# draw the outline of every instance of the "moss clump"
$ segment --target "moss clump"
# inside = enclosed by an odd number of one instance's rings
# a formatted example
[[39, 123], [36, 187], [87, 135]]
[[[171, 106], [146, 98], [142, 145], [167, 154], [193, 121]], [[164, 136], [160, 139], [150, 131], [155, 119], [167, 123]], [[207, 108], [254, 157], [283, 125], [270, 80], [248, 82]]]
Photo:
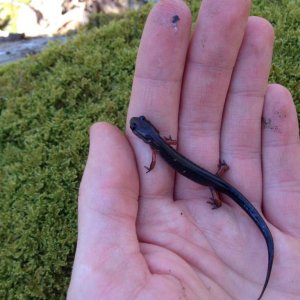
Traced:
[[0, 235], [1, 246], [0, 259], [0, 299], [64, 299], [69, 280], [75, 247], [77, 224], [77, 192], [87, 154], [88, 140], [88, 130], [91, 124], [98, 120], [106, 120], [123, 127], [130, 93], [137, 49], [148, 8], [137, 13], [126, 15], [123, 19], [97, 29], [82, 32], [66, 44], [54, 44], [38, 56], [32, 57], [18, 63], [0, 68], [0, 224], [1, 228]]
[[275, 31], [275, 43], [270, 82], [277, 82], [289, 88], [292, 93], [297, 109], [299, 117], [300, 109], [300, 65], [299, 61], [300, 35], [300, 0], [276, 0], [278, 1], [271, 0], [263, 1], [255, 0], [254, 3], [252, 13], [255, 15], [261, 16], [269, 20], [274, 27]]
[[[108, 25], [84, 31], [64, 45], [54, 44], [42, 53], [15, 64], [0, 67], [0, 227], [0, 299], [64, 299], [70, 276], [75, 247], [77, 230], [77, 192], [87, 154], [88, 140], [88, 129], [92, 123], [98, 120], [107, 120], [123, 128], [130, 94], [136, 54], [143, 26], [149, 8], [127, 15], [116, 21], [108, 21]], [[277, 36], [273, 69], [271, 80], [287, 85], [291, 89], [298, 105], [300, 97], [299, 79], [300, 75], [298, 56], [300, 35], [299, 1], [254, 1], [253, 14], [264, 16], [272, 22], [275, 27]], [[192, 0], [194, 16], [198, 6]]]

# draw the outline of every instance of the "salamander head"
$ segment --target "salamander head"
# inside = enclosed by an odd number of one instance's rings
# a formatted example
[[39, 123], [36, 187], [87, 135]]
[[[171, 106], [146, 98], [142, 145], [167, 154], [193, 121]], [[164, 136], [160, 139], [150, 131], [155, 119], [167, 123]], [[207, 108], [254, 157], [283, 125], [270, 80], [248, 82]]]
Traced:
[[131, 118], [130, 123], [130, 127], [134, 134], [140, 138], [146, 143], [151, 144], [154, 140], [155, 136], [159, 135], [159, 131], [143, 116], [139, 116], [141, 117], [135, 117]]

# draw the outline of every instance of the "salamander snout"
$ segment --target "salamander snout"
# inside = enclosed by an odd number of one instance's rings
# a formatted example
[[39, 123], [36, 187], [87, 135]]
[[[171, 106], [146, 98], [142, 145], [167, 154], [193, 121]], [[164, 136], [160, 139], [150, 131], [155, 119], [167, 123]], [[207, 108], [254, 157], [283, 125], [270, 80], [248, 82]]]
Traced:
[[145, 126], [147, 123], [147, 121], [145, 117], [143, 116], [139, 116], [141, 117], [132, 117], [130, 120], [130, 127], [133, 132], [139, 131], [140, 130], [145, 127]]
[[130, 119], [130, 127], [132, 131], [135, 131], [138, 126], [137, 122], [138, 124], [138, 118], [136, 117], [134, 117]]

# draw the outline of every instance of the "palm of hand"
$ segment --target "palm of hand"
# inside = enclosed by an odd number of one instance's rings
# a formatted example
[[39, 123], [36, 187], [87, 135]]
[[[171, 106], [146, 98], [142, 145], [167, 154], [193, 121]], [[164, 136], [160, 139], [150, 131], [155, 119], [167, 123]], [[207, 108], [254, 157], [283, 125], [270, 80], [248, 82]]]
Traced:
[[[165, 0], [154, 8], [147, 21], [139, 52], [128, 118], [147, 113], [164, 135], [178, 136], [179, 150], [194, 161], [213, 172], [220, 155], [230, 166], [230, 171], [225, 174], [226, 179], [237, 187], [258, 209], [262, 208], [275, 242], [275, 259], [270, 282], [264, 299], [299, 299], [300, 291], [294, 280], [299, 277], [300, 248], [299, 213], [300, 154], [297, 119], [290, 95], [283, 87], [276, 85], [266, 86], [271, 59], [273, 34], [269, 24], [258, 18], [247, 19], [249, 3], [233, 0], [227, 0], [236, 10], [216, 1], [203, 1], [201, 18], [199, 19], [190, 46], [188, 37], [190, 17], [182, 2]], [[135, 152], [135, 157], [128, 142], [116, 128], [104, 123], [92, 126], [89, 157], [81, 185], [79, 199], [79, 236], [71, 284], [68, 295], [70, 299], [256, 299], [260, 293], [267, 269], [267, 252], [264, 240], [255, 225], [231, 199], [225, 198], [222, 208], [213, 211], [207, 203], [210, 196], [209, 190], [174, 174], [160, 158], [154, 171], [146, 175], [143, 167], [150, 158], [150, 149], [128, 131], [128, 138]], [[181, 19], [173, 23], [175, 13]], [[261, 126], [262, 115], [265, 122]]]

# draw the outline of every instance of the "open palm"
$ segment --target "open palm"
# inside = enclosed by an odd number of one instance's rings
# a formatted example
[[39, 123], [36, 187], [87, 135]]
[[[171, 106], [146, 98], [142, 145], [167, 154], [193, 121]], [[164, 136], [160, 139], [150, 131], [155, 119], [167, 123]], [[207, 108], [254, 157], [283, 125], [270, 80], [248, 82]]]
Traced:
[[[220, 158], [231, 167], [224, 177], [247, 197], [263, 215], [271, 229], [275, 245], [275, 258], [270, 280], [263, 299], [300, 299], [300, 287], [297, 282], [300, 277], [300, 152], [296, 112], [289, 92], [283, 86], [267, 84], [272, 55], [273, 31], [269, 22], [257, 17], [248, 17], [251, 1], [229, 0], [204, 0], [194, 32], [190, 39], [191, 16], [182, 0], [161, 0], [150, 13], [144, 31], [138, 55], [128, 118], [144, 115], [159, 129], [162, 135], [176, 137], [179, 151], [199, 165], [215, 173]], [[257, 299], [264, 283], [267, 267], [267, 249], [261, 233], [250, 219], [231, 199], [224, 197], [222, 208], [213, 211], [207, 203], [210, 197], [210, 190], [176, 174], [160, 157], [154, 170], [146, 174], [144, 167], [151, 162], [151, 149], [127, 130], [127, 139], [114, 127], [104, 122], [92, 126], [90, 133], [90, 152], [79, 193], [79, 229], [78, 242], [68, 299]]]

